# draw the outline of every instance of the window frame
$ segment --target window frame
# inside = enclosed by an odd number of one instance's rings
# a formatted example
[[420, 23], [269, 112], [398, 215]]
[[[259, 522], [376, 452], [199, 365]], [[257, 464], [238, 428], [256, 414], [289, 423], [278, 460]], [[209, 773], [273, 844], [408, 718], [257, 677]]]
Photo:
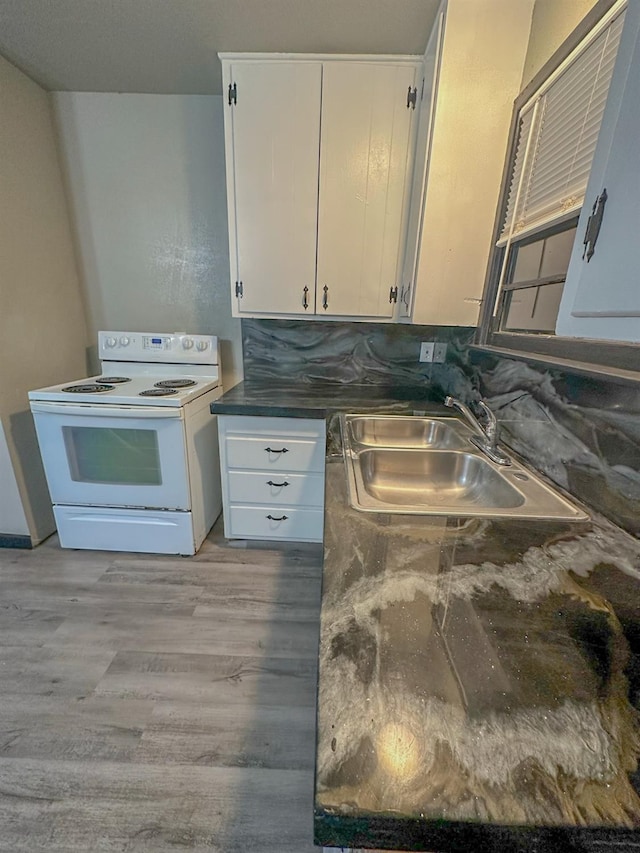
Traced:
[[554, 236], [576, 228], [578, 223], [578, 215], [572, 216], [542, 227], [536, 231], [528, 233], [519, 240], [513, 241], [507, 245], [499, 247], [501, 253], [500, 264], [502, 269], [502, 262], [506, 255], [504, 266], [505, 272], [503, 284], [497, 296], [494, 323], [496, 331], [507, 333], [523, 334], [527, 336], [534, 335], [549, 334], [545, 331], [532, 329], [528, 330], [508, 329], [502, 328], [508, 316], [508, 295], [515, 291], [542, 287], [555, 284], [564, 284], [567, 275], [558, 273], [529, 280], [511, 281], [517, 262], [519, 249], [537, 242], [544, 241]]
[[515, 100], [508, 136], [508, 144], [492, 234], [490, 251], [474, 347], [481, 349], [511, 351], [539, 360], [547, 356], [551, 361], [564, 360], [637, 372], [640, 361], [640, 344], [626, 343], [594, 339], [562, 337], [541, 332], [516, 332], [500, 330], [501, 311], [494, 313], [497, 303], [505, 247], [497, 246], [505, 216], [514, 157], [516, 152], [520, 111], [617, 2], [617, 0], [599, 0], [595, 5], [522, 91]]

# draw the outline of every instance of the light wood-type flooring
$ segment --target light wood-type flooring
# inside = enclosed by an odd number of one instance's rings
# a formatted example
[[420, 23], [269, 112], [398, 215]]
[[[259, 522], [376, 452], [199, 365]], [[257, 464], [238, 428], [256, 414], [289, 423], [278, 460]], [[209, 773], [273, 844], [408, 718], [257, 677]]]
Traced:
[[55, 537], [32, 551], [0, 550], [0, 850], [18, 853], [93, 851], [220, 851], [224, 853], [313, 853], [312, 825], [316, 687], [322, 548], [316, 545], [257, 546], [225, 541], [219, 523], [195, 558], [60, 549]]

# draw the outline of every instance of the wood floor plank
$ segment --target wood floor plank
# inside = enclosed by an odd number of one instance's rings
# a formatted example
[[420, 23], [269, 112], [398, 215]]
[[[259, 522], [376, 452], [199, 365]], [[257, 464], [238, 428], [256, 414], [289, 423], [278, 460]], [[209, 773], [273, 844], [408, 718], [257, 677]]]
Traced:
[[255, 767], [277, 769], [313, 769], [315, 752], [315, 722], [307, 707], [293, 708], [284, 706], [258, 707], [163, 702], [157, 705], [136, 750], [135, 761], [142, 763], [172, 763], [238, 767]]
[[219, 851], [225, 853], [311, 853], [314, 743], [321, 548], [281, 544], [264, 549], [257, 543], [227, 543], [217, 529], [195, 558], [62, 550], [54, 538], [32, 551], [0, 552], [0, 852], [86, 853], [90, 851]]
[[32, 581], [20, 580], [2, 584], [2, 603], [0, 613], [4, 609], [42, 609], [54, 607], [56, 615], [86, 618], [91, 617], [99, 618], [100, 614], [133, 612], [134, 617], [139, 612], [186, 616], [191, 615], [201, 599], [203, 587], [183, 586], [168, 601], [163, 585], [150, 583], [126, 584], [75, 583], [45, 580]]
[[219, 619], [221, 612], [240, 620], [258, 621], [264, 619], [266, 614], [275, 621], [282, 623], [293, 622], [301, 622], [307, 625], [318, 625], [319, 615], [319, 609], [316, 603], [304, 603], [287, 601], [267, 603], [259, 603], [249, 599], [237, 598], [225, 606], [224, 599], [215, 603], [197, 604], [192, 615], [197, 618], [210, 619]]
[[32, 608], [10, 603], [3, 603], [0, 607], [0, 637], [3, 643], [11, 645], [18, 643], [22, 645], [40, 645], [53, 635], [58, 628], [64, 623], [64, 617], [53, 610]]
[[[195, 766], [80, 762], [54, 762], [0, 758], [0, 788], [3, 792], [4, 832], [0, 839], [0, 850], [63, 851], [92, 850], [165, 851], [181, 849], [243, 853], [311, 853], [315, 849], [311, 843], [312, 774], [307, 771]], [[46, 844], [25, 846], [26, 821], [36, 826], [36, 838], [46, 836]]]
[[318, 578], [321, 557], [293, 556], [279, 552], [259, 551], [232, 551], [220, 550], [206, 560], [199, 555], [191, 558], [161, 557], [158, 561], [150, 559], [148, 555], [143, 555], [138, 559], [125, 558], [117, 555], [110, 565], [105, 568], [106, 573], [118, 572], [136, 574], [151, 572], [158, 581], [164, 575], [171, 581], [172, 577], [178, 584], [184, 576], [205, 584], [215, 581], [214, 573], [224, 571], [263, 574], [277, 574], [283, 577], [301, 577]]
[[76, 578], [80, 580], [96, 579], [109, 567], [114, 559], [118, 556], [118, 552], [112, 552], [61, 550], [55, 536], [33, 550], [8, 551], [8, 549], [0, 549], [0, 566], [1, 578], [22, 577], [35, 577], [54, 572], [57, 577]]
[[25, 645], [7, 645], [3, 643], [0, 647], [0, 693], [77, 697], [84, 697], [93, 690], [107, 670], [114, 657], [115, 651], [93, 647], [59, 649]]
[[[314, 626], [308, 621], [273, 622], [231, 618], [223, 620], [147, 614], [136, 620], [130, 613], [107, 613], [97, 621], [81, 618], [64, 621], [47, 634], [48, 645], [57, 646], [97, 646], [116, 650], [133, 649], [155, 652], [197, 653], [205, 649], [216, 649], [220, 654], [237, 655], [263, 655], [267, 657], [289, 657], [293, 656], [313, 658], [317, 656], [318, 640]], [[41, 632], [40, 624], [35, 624], [32, 630], [35, 643]]]
[[246, 585], [248, 581], [280, 581], [283, 586], [291, 580], [312, 585], [320, 583], [320, 573], [317, 561], [313, 563], [308, 562], [301, 566], [297, 563], [292, 566], [284, 565], [280, 562], [274, 563], [261, 563], [255, 558], [250, 562], [220, 562], [176, 563], [172, 561], [157, 563], [147, 560], [116, 560], [106, 570], [99, 580], [104, 582], [141, 583], [139, 582], [179, 584], [193, 584], [207, 588], [214, 588], [226, 583], [233, 585], [236, 582]]
[[117, 653], [107, 671], [96, 686], [95, 695], [175, 701], [194, 703], [256, 707], [257, 702], [262, 707], [280, 706], [313, 708], [316, 701], [316, 660], [307, 658], [271, 658], [227, 655], [161, 653], [149, 653], [137, 651], [123, 651]]
[[222, 612], [230, 616], [254, 619], [269, 619], [275, 621], [312, 621], [319, 624], [321, 590], [319, 579], [292, 577], [285, 578], [268, 574], [249, 575], [243, 572], [234, 571], [232, 575], [221, 574], [215, 586], [205, 588], [194, 611], [195, 616], [218, 618]]
[[90, 697], [82, 699], [3, 694], [0, 704], [0, 757], [34, 757], [67, 760], [100, 760], [119, 761], [132, 760], [147, 724], [151, 719], [154, 703], [150, 701]]

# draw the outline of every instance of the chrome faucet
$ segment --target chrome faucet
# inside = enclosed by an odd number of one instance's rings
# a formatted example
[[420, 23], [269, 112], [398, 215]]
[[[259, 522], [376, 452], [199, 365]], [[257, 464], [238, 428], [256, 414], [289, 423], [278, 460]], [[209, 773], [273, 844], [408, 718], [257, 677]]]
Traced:
[[448, 395], [444, 401], [445, 406], [458, 409], [472, 426], [479, 434], [471, 437], [470, 441], [489, 457], [493, 461], [500, 465], [511, 465], [511, 458], [498, 447], [498, 425], [495, 415], [483, 401], [478, 401], [477, 404], [486, 418], [486, 425], [482, 425], [469, 407], [464, 403]]

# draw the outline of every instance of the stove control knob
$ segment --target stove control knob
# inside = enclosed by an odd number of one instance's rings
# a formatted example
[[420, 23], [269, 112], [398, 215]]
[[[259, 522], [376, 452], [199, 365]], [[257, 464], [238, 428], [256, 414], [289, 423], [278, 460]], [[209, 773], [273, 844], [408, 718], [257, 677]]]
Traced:
[[192, 339], [190, 338], [186, 338], [184, 339], [183, 340], [182, 345], [185, 350], [188, 350], [192, 348], [194, 343]]
[[208, 342], [204, 340], [200, 340], [202, 341], [198, 341], [196, 346], [197, 350], [202, 352], [206, 350], [208, 347]]
[[106, 346], [110, 348], [112, 348], [116, 346], [117, 342], [117, 340], [113, 337], [108, 337], [105, 342]]
[[123, 347], [129, 346], [130, 340], [127, 336], [122, 336], [119, 340], [120, 345]]

